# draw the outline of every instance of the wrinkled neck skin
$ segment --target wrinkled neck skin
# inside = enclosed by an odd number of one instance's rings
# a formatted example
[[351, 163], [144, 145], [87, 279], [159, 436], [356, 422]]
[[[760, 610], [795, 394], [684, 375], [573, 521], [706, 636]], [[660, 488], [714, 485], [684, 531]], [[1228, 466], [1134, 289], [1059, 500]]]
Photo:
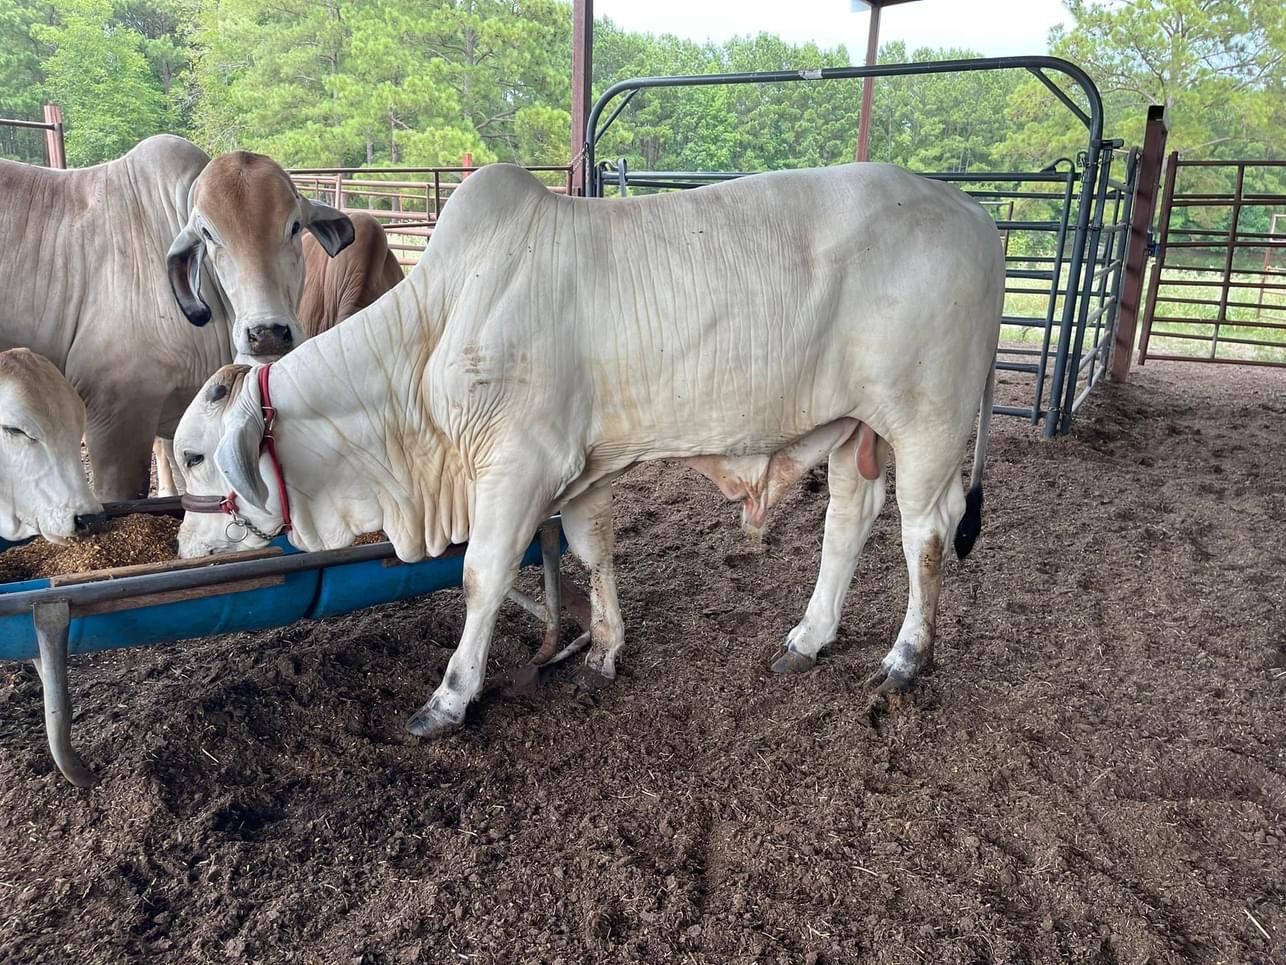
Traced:
[[[450, 544], [468, 539], [472, 486], [455, 448], [431, 420], [423, 381], [429, 357], [440, 339], [446, 297], [423, 258], [410, 277], [383, 298], [330, 331], [309, 340], [272, 367], [270, 391], [277, 412], [275, 432], [293, 517], [291, 544], [308, 552], [349, 546], [357, 535], [383, 530], [404, 562], [439, 554]], [[261, 455], [260, 470], [274, 495], [270, 507], [280, 517], [275, 495], [277, 484], [267, 455]]]

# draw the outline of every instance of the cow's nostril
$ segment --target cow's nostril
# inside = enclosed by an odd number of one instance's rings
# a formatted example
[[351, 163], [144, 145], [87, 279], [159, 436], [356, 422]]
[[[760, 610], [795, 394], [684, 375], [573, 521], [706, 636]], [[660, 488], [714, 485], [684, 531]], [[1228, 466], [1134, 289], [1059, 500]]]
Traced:
[[293, 337], [290, 328], [284, 325], [268, 325], [250, 329], [247, 334], [252, 345], [257, 346], [262, 344], [275, 345], [287, 345], [292, 343]]

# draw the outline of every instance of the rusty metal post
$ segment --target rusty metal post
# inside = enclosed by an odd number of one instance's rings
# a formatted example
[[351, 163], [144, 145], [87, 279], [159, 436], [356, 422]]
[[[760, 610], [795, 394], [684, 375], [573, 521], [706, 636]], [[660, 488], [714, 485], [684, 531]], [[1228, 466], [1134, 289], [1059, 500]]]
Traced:
[[593, 31], [593, 0], [573, 0], [573, 42], [571, 128], [571, 177], [572, 193], [584, 196], [587, 182], [587, 172], [585, 162], [585, 141], [588, 116], [592, 102], [591, 89]]
[[1165, 168], [1165, 179], [1158, 230], [1156, 235], [1157, 251], [1153, 263], [1138, 353], [1138, 363], [1141, 367], [1146, 361], [1151, 329], [1166, 253], [1166, 241], [1168, 236], [1179, 156], [1178, 152], [1171, 152], [1167, 158]]
[[1152, 105], [1148, 111], [1142, 154], [1140, 159], [1127, 246], [1118, 320], [1110, 358], [1110, 376], [1117, 381], [1123, 381], [1128, 377], [1148, 255], [1147, 235], [1154, 219], [1162, 165], [1168, 132], [1168, 117], [1164, 105]]
[[[859, 132], [855, 160], [860, 162], [869, 160], [870, 128], [873, 99], [873, 76], [863, 77], [861, 110], [859, 122]], [[865, 66], [875, 66], [878, 54], [878, 41], [881, 7], [877, 2], [870, 5], [870, 18]]]
[[46, 131], [46, 148], [49, 167], [59, 169], [66, 169], [65, 142], [63, 120], [61, 109], [59, 105], [43, 105], [44, 122], [52, 127]]

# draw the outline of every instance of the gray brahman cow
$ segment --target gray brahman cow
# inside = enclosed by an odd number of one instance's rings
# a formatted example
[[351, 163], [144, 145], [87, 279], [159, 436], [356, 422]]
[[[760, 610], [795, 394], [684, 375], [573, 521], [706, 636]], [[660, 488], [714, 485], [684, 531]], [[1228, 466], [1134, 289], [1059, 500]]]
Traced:
[[149, 450], [156, 435], [169, 436], [184, 407], [213, 371], [236, 358], [267, 361], [281, 355], [303, 337], [295, 309], [302, 287], [304, 267], [299, 232], [307, 229], [333, 254], [352, 239], [352, 225], [340, 212], [301, 198], [282, 169], [268, 158], [237, 151], [214, 160], [183, 138], [161, 135], [143, 141], [120, 159], [82, 170], [58, 171], [0, 160], [0, 349], [25, 346], [49, 358], [79, 391], [87, 407], [87, 440], [98, 495], [109, 500], [134, 498], [147, 492]]
[[[612, 558], [611, 479], [640, 460], [679, 459], [713, 479], [754, 528], [806, 469], [828, 458], [830, 495], [818, 582], [774, 667], [783, 673], [807, 668], [835, 633], [858, 554], [884, 501], [886, 458], [897, 457], [896, 488], [910, 588], [906, 620], [873, 681], [883, 689], [907, 686], [931, 660], [942, 564], [949, 543], [964, 557], [978, 533], [992, 368], [1001, 318], [1005, 266], [999, 236], [990, 216], [961, 191], [884, 164], [764, 174], [681, 193], [610, 201], [557, 197], [519, 167], [490, 165], [468, 178], [447, 205], [423, 257], [407, 281], [368, 308], [269, 367], [225, 369], [212, 378], [183, 416], [174, 439], [194, 496], [180, 533], [181, 555], [191, 557], [232, 548], [228, 537], [249, 531], [248, 548], [287, 528], [293, 544], [309, 551], [345, 546], [359, 534], [384, 529], [402, 560], [418, 560], [467, 539], [463, 574], [468, 616], [441, 685], [407, 725], [425, 737], [457, 728], [481, 686], [493, 624], [533, 532], [550, 511], [561, 510], [567, 541], [591, 573], [592, 644], [579, 680], [590, 687], [611, 681], [624, 636]], [[961, 460], [981, 404], [982, 420], [968, 500], [961, 485]]]
[[74, 389], [51, 362], [30, 350], [19, 348], [0, 352], [0, 538], [11, 542], [38, 535], [54, 543], [65, 543], [79, 529], [78, 519], [100, 513], [101, 507], [90, 490], [81, 461], [81, 443], [85, 430], [85, 407]]

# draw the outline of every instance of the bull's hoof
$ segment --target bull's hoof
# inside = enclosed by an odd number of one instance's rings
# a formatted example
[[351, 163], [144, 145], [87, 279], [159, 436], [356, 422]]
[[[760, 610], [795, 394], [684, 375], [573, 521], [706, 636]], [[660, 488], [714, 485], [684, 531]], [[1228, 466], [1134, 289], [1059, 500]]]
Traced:
[[587, 665], [582, 665], [574, 679], [578, 691], [591, 693], [604, 689], [614, 682], [614, 676], [610, 677], [601, 672]]
[[406, 725], [408, 731], [415, 736], [427, 739], [432, 739], [440, 737], [460, 728], [463, 721], [453, 720], [429, 706], [425, 706], [416, 712], [408, 721]]
[[883, 695], [903, 692], [911, 688], [917, 680], [917, 673], [896, 668], [888, 669], [882, 666], [878, 670], [869, 676], [865, 682], [866, 686], [875, 690], [877, 695]]
[[786, 648], [779, 652], [775, 658], [771, 668], [774, 673], [783, 674], [795, 674], [804, 672], [813, 668], [816, 663], [816, 659]]

